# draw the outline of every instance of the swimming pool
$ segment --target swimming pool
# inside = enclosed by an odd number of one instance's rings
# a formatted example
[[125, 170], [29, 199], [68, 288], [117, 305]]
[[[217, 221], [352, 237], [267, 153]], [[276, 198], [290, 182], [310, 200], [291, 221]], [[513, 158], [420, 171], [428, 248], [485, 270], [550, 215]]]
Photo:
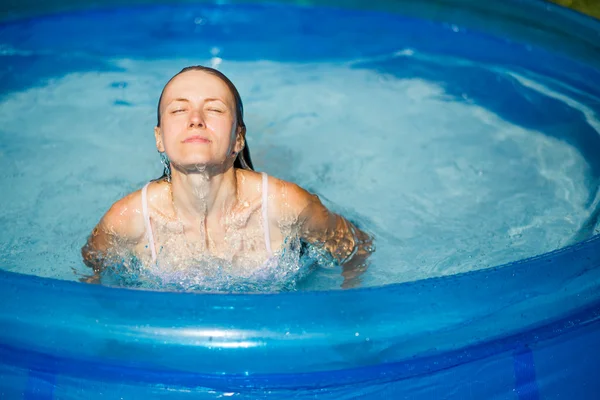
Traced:
[[[383, 76], [385, 87], [410, 82], [396, 87], [411, 94], [396, 113], [435, 107], [449, 109], [429, 116], [453, 114], [458, 122], [475, 109], [452, 103], [448, 98], [462, 97], [465, 104], [485, 106], [477, 109], [482, 122], [469, 136], [484, 158], [496, 155], [484, 150], [476, 135], [487, 125], [506, 134], [494, 137], [496, 149], [521, 153], [545, 148], [546, 162], [517, 164], [526, 176], [534, 167], [561, 182], [545, 191], [543, 207], [556, 215], [557, 192], [584, 205], [564, 212], [579, 218], [575, 224], [561, 225], [551, 218], [545, 231], [528, 230], [524, 220], [505, 242], [495, 242], [496, 228], [486, 231], [487, 219], [478, 232], [484, 244], [525, 250], [518, 258], [546, 254], [498, 267], [452, 269], [456, 256], [425, 261], [441, 266], [435, 278], [423, 280], [417, 271], [401, 270], [404, 283], [384, 285], [370, 274], [363, 288], [348, 291], [328, 290], [340, 284], [327, 272], [318, 273], [302, 292], [253, 295], [218, 295], [140, 291], [83, 285], [47, 272], [47, 237], [63, 235], [70, 225], [85, 226], [76, 215], [97, 216], [99, 211], [86, 204], [73, 215], [39, 199], [54, 199], [58, 190], [73, 195], [89, 189], [70, 174], [73, 164], [91, 162], [83, 172], [94, 178], [99, 160], [72, 144], [84, 125], [62, 134], [65, 163], [57, 162], [50, 137], [57, 132], [22, 113], [33, 97], [47, 116], [62, 92], [46, 88], [76, 88], [96, 108], [107, 97], [127, 129], [127, 110], [153, 103], [149, 95], [132, 96], [129, 86], [142, 92], [164, 76], [155, 64], [140, 62], [151, 50], [139, 44], [134, 21], [152, 26], [156, 22], [145, 7], [72, 14], [3, 25], [3, 39], [25, 26], [12, 47], [1, 49], [9, 61], [28, 73], [13, 74], [3, 82], [5, 123], [17, 120], [21, 135], [3, 147], [5, 161], [23, 161], [28, 144], [37, 137], [46, 153], [35, 154], [36, 169], [15, 163], [14, 173], [4, 179], [20, 195], [19, 172], [31, 179], [48, 179], [53, 170], [64, 186], [38, 192], [36, 201], [15, 198], [5, 204], [11, 213], [23, 213], [37, 205], [39, 218], [55, 213], [39, 238], [28, 233], [27, 224], [39, 224], [39, 219], [4, 219], [10, 234], [2, 268], [42, 276], [0, 271], [0, 394], [7, 398], [127, 398], [171, 396], [177, 398], [401, 398], [514, 399], [594, 398], [600, 391], [596, 376], [600, 343], [600, 239], [597, 233], [598, 135], [598, 23], [542, 2], [520, 1], [482, 5], [467, 1], [431, 2], [419, 5], [382, 2], [353, 3], [362, 13], [321, 7], [274, 6], [240, 5], [162, 7], [152, 9], [172, 17], [156, 32], [181, 39], [183, 22], [190, 20], [199, 30], [212, 23], [227, 40], [218, 47], [200, 45], [196, 50], [239, 76], [251, 56], [264, 61], [250, 65], [256, 80], [284, 88], [286, 81], [266, 81], [280, 72], [269, 60], [291, 62], [299, 72], [288, 76], [307, 85], [325, 75], [330, 83], [368, 94]], [[264, 15], [306, 15], [295, 36], [280, 46], [248, 46], [265, 38], [260, 29], [240, 39], [219, 18], [244, 26], [249, 16]], [[333, 203], [351, 207], [335, 194], [350, 186], [334, 167], [311, 162], [329, 158], [329, 154], [294, 159], [303, 168], [289, 169], [290, 179], [310, 184], [315, 171]], [[159, 170], [153, 158], [135, 155], [136, 141], [121, 137], [113, 147], [101, 136], [86, 145], [102, 146], [104, 156], [114, 151], [127, 172], [116, 185], [127, 186], [142, 179], [139, 164]], [[283, 138], [295, 151], [280, 147], [268, 151], [266, 134], [254, 138], [267, 169], [276, 169], [303, 151], [291, 136]], [[370, 163], [356, 166], [355, 176], [371, 176], [386, 165], [376, 161], [390, 143], [378, 135], [357, 144]], [[394, 160], [405, 169], [428, 166], [445, 156], [428, 142], [429, 152], [419, 153], [417, 145]], [[190, 41], [177, 46], [156, 34], [151, 51], [185, 61]], [[65, 58], [54, 58], [56, 70], [48, 77], [28, 57], [43, 46]], [[302, 126], [281, 125], [292, 132], [313, 124], [315, 111], [286, 93]], [[96, 46], [84, 34], [103, 36], [121, 64], [99, 66], [94, 57], [107, 49]], [[418, 260], [420, 246], [453, 232], [431, 230], [420, 243], [403, 238], [414, 251], [403, 258]], [[341, 48], [333, 41], [307, 47], [307, 38], [334, 37], [353, 33], [354, 46]], [[518, 212], [495, 211], [504, 219], [530, 213], [513, 200], [504, 207]], [[481, 160], [471, 179], [491, 174], [496, 183], [503, 179]], [[485, 267], [512, 261], [478, 253], [471, 254]], [[366, 190], [353, 198], [363, 211], [375, 194]], [[102, 115], [99, 125], [107, 136], [120, 128]], [[262, 27], [270, 35], [298, 20], [281, 18], [281, 25]], [[134, 70], [138, 79], [118, 80], [119, 68]], [[22, 249], [40, 248], [40, 258], [26, 258]], [[327, 111], [327, 101], [341, 102], [334, 93], [316, 104]], [[507, 95], [505, 87], [519, 88], [502, 104], [492, 101]], [[258, 90], [252, 106], [269, 107]], [[441, 165], [439, 169], [446, 182], [457, 176]], [[308, 22], [333, 16], [339, 20], [328, 25]], [[311, 151], [331, 147], [327, 135]], [[107, 18], [114, 32], [97, 30]], [[395, 216], [376, 226], [402, 224]], [[382, 253], [391, 239], [383, 228]], [[83, 5], [62, 3], [56, 9], [79, 8]], [[456, 170], [466, 171], [473, 165], [457, 162]], [[81, 36], [69, 30], [79, 19]], [[341, 150], [337, 161], [346, 166], [348, 159]], [[458, 131], [452, 120], [442, 119], [437, 127], [448, 124]], [[81, 101], [77, 98], [67, 105], [74, 111]], [[366, 188], [389, 185], [391, 180], [384, 180]], [[371, 24], [356, 29], [367, 15]], [[415, 132], [430, 135], [423, 124]], [[359, 119], [351, 121], [366, 133]], [[131, 35], [121, 34], [129, 23]], [[431, 85], [437, 80], [453, 85]], [[417, 160], [431, 154], [426, 164]], [[108, 201], [99, 192], [97, 202]]]

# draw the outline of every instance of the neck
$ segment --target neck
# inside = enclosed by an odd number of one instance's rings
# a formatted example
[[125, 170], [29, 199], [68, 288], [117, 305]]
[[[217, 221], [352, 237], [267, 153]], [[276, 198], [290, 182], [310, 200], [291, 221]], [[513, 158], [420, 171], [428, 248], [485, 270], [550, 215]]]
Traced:
[[236, 202], [238, 197], [236, 173], [234, 168], [229, 168], [223, 171], [213, 171], [205, 170], [192, 173], [180, 171], [172, 169], [171, 186], [174, 207], [176, 208], [177, 212], [185, 214], [188, 218], [205, 218], [219, 214], [224, 214], [233, 207]]

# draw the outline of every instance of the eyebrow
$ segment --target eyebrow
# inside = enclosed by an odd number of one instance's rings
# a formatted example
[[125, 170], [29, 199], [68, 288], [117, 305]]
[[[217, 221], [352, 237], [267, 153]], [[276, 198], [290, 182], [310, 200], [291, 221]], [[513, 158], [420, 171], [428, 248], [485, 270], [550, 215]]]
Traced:
[[[176, 98], [169, 102], [168, 104], [170, 104], [174, 102], [190, 102], [190, 100], [186, 98]], [[225, 104], [227, 103], [225, 101], [218, 98], [208, 98], [203, 100], [205, 101], [203, 102], [208, 102], [219, 101]]]

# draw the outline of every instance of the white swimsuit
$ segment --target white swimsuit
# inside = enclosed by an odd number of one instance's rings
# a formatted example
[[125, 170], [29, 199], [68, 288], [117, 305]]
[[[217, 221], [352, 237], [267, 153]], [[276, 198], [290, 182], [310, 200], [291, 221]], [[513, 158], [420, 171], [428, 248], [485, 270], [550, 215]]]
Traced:
[[[266, 173], [262, 172], [262, 203], [261, 207], [262, 215], [262, 220], [264, 232], [264, 238], [267, 252], [270, 258], [272, 257], [273, 253], [272, 253], [270, 237], [268, 218], [268, 177]], [[142, 189], [142, 207], [146, 230], [146, 234], [152, 257], [152, 262], [156, 264], [157, 258], [157, 254], [154, 237], [150, 220], [147, 202], [147, 189], [150, 183], [149, 181]]]

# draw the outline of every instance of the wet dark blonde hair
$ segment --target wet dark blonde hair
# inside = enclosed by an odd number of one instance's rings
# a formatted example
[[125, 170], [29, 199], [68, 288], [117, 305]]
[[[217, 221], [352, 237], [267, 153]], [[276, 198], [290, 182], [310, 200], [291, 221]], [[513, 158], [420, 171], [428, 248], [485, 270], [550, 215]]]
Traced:
[[[236, 119], [238, 127], [241, 127], [245, 145], [242, 151], [237, 156], [234, 162], [234, 167], [237, 168], [250, 170], [254, 170], [247, 141], [245, 140], [246, 128], [243, 118], [243, 105], [240, 94], [234, 84], [221, 72], [213, 68], [198, 65], [196, 66], [189, 66], [184, 68], [170, 79], [164, 87], [159, 98], [157, 109], [157, 127], [160, 127], [161, 117], [160, 107], [165, 90], [171, 81], [180, 74], [190, 71], [202, 71], [213, 75], [219, 78], [226, 84], [234, 98], [236, 111]], [[165, 165], [165, 169], [162, 178], [167, 178], [170, 174], [170, 169], [169, 165]]]

